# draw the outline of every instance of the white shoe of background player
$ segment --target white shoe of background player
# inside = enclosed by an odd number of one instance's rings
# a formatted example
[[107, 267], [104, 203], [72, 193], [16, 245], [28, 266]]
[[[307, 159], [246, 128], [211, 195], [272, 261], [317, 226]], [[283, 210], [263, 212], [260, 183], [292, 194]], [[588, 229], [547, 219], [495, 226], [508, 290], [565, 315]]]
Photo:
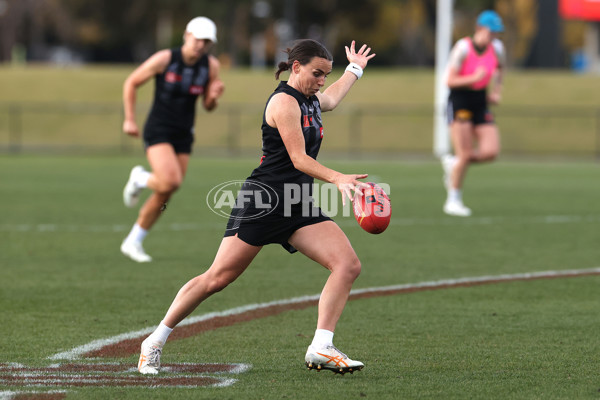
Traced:
[[467, 217], [471, 216], [471, 210], [467, 207], [460, 201], [455, 200], [453, 201], [448, 200], [444, 205], [443, 209], [446, 214], [454, 216]]
[[123, 193], [123, 199], [125, 206], [130, 208], [136, 206], [139, 200], [139, 196], [143, 188], [138, 187], [135, 182], [136, 175], [145, 170], [143, 167], [138, 165], [131, 170], [129, 178], [124, 188]]
[[145, 253], [141, 243], [133, 241], [124, 241], [121, 246], [120, 249], [123, 254], [135, 261], [140, 263], [147, 262], [152, 262], [152, 257]]

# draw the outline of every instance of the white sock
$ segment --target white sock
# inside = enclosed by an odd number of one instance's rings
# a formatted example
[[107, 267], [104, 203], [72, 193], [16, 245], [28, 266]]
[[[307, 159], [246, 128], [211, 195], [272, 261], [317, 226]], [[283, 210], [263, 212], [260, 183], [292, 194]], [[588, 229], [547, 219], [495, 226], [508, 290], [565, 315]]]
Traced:
[[134, 182], [137, 188], [146, 188], [147, 186], [148, 180], [151, 174], [151, 173], [145, 170], [144, 170], [139, 172], [139, 173], [134, 175]]
[[462, 194], [460, 189], [450, 188], [448, 191], [448, 201], [457, 201], [461, 202], [462, 200]]
[[125, 241], [130, 241], [137, 242], [141, 243], [147, 235], [148, 231], [144, 229], [136, 223], [135, 223], [132, 228], [130, 232], [126, 238]]
[[162, 322], [161, 322], [154, 332], [149, 336], [149, 339], [154, 343], [158, 343], [162, 345], [164, 345], [170, 334], [173, 330], [174, 329], [167, 326]]
[[315, 334], [313, 340], [311, 344], [313, 347], [320, 348], [324, 348], [333, 344], [332, 341], [334, 334], [334, 332], [322, 329], [316, 329]]

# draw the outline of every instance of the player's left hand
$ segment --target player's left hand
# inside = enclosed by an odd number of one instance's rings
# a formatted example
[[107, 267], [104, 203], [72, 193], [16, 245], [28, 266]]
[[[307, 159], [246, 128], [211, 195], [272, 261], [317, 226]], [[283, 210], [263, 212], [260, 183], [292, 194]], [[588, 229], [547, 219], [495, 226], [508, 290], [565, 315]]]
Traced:
[[355, 49], [355, 43], [354, 39], [351, 43], [350, 47], [346, 46], [345, 45], [345, 49], [348, 61], [352, 63], [358, 64], [361, 68], [365, 68], [369, 60], [375, 57], [376, 53], [368, 54], [371, 52], [371, 48], [364, 44], [362, 46], [357, 52]]
[[220, 79], [216, 79], [209, 84], [206, 95], [209, 99], [218, 99], [223, 93], [225, 89], [225, 87], [224, 83]]
[[[363, 182], [357, 180], [366, 178], [369, 174], [354, 174], [344, 175], [342, 174], [339, 179], [334, 182], [338, 188], [342, 195], [342, 203], [345, 207], [347, 197], [351, 202], [357, 196], [362, 196], [362, 190], [371, 187]], [[354, 196], [352, 193], [354, 190]]]

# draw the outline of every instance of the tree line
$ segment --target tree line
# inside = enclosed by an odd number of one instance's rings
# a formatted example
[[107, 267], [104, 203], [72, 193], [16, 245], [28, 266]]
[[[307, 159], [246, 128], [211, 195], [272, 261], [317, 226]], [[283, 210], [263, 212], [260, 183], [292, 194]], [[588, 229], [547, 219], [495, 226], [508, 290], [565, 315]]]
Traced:
[[[215, 50], [225, 64], [234, 66], [271, 65], [282, 57], [282, 52], [292, 39], [308, 37], [321, 41], [332, 51], [335, 59], [344, 59], [344, 45], [354, 39], [361, 43], [367, 43], [378, 53], [372, 64], [390, 66], [430, 66], [434, 64], [435, 44], [436, 0], [162, 0], [0, 0], [0, 62], [8, 62], [20, 57], [27, 62], [60, 61], [64, 62], [115, 63], [140, 62], [158, 49], [180, 45], [186, 23], [195, 16], [204, 15], [214, 20], [218, 27], [218, 41]], [[563, 67], [568, 65], [568, 54], [581, 45], [583, 28], [575, 22], [560, 21], [556, 12], [557, 0], [454, 0], [454, 40], [472, 34], [477, 13], [492, 7], [502, 15], [507, 30], [502, 36], [506, 45], [509, 66]], [[544, 42], [538, 35], [547, 26], [556, 30], [557, 40]], [[546, 43], [542, 52], [539, 48], [539, 43]]]

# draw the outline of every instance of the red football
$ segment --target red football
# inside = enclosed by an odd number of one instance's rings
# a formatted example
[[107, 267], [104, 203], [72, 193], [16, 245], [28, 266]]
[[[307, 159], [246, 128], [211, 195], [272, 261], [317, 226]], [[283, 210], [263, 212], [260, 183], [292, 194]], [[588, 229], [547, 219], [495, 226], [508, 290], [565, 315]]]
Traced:
[[391, 205], [389, 197], [379, 185], [371, 182], [366, 182], [370, 187], [363, 190], [363, 196], [356, 196], [353, 205], [353, 209], [355, 217], [359, 225], [366, 231], [373, 234], [378, 234], [383, 232], [388, 227], [391, 217]]

